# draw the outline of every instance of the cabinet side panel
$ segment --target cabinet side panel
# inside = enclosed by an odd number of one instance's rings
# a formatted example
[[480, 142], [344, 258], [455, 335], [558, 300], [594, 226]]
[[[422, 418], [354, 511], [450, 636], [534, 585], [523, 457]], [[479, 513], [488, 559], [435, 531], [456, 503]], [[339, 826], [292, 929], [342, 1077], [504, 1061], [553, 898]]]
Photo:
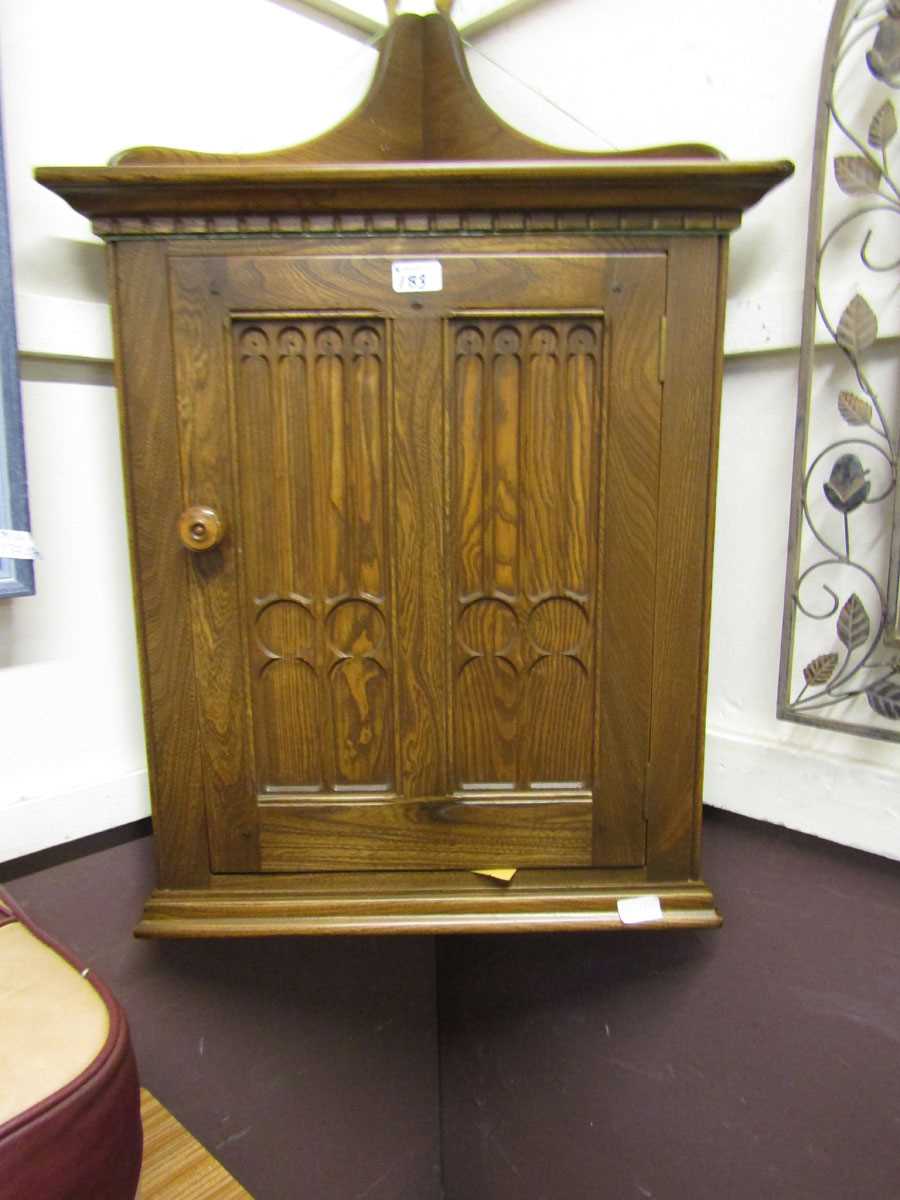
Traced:
[[629, 866], [644, 862], [646, 850], [645, 792], [653, 697], [655, 581], [660, 504], [659, 477], [663, 418], [660, 373], [660, 322], [665, 309], [667, 262], [661, 254], [634, 259], [627, 276], [621, 267], [609, 290], [605, 436], [606, 448], [602, 511], [603, 572], [600, 591], [597, 789], [601, 802], [595, 806], [594, 862]]
[[255, 870], [258, 866], [257, 822], [245, 648], [233, 531], [228, 528], [235, 515], [235, 473], [229, 416], [229, 358], [220, 280], [221, 262], [181, 261], [171, 264], [172, 322], [179, 430], [185, 505], [206, 505], [222, 515], [227, 529], [221, 543], [198, 554], [179, 548], [187, 564], [200, 724], [211, 863], [216, 871]]
[[652, 879], [689, 878], [694, 871], [694, 831], [700, 809], [708, 619], [708, 540], [711, 535], [709, 512], [718, 398], [720, 302], [720, 239], [715, 238], [672, 241], [667, 304], [668, 348], [663, 409], [663, 456], [661, 465], [651, 755], [648, 784], [648, 873]]
[[196, 886], [206, 881], [209, 869], [188, 593], [187, 565], [175, 531], [182, 506], [174, 378], [164, 243], [117, 244], [111, 251], [119, 399], [134, 584], [141, 658], [144, 711], [159, 878], [161, 887]]
[[710, 445], [710, 462], [707, 484], [707, 526], [701, 644], [701, 668], [697, 722], [698, 739], [696, 800], [694, 814], [691, 876], [700, 877], [701, 871], [702, 815], [705, 754], [705, 739], [709, 676], [709, 657], [711, 621], [713, 558], [715, 538], [716, 507], [724, 362], [724, 334], [728, 279], [729, 251], [729, 237], [719, 237], [718, 242], [718, 265], [716, 327], [714, 349], [714, 367]]

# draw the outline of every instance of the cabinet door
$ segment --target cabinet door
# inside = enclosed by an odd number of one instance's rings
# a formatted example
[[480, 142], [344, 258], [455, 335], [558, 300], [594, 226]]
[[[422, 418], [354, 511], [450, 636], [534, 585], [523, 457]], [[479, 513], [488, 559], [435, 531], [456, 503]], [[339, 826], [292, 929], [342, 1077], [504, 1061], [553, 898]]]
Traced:
[[660, 428], [660, 323], [665, 301], [666, 260], [664, 254], [445, 255], [442, 290], [412, 296], [393, 292], [390, 257], [334, 255], [178, 257], [170, 264], [184, 504], [210, 506], [225, 523], [225, 538], [211, 550], [187, 554], [212, 869], [272, 871], [626, 865], [644, 862], [644, 777], [648, 755]]

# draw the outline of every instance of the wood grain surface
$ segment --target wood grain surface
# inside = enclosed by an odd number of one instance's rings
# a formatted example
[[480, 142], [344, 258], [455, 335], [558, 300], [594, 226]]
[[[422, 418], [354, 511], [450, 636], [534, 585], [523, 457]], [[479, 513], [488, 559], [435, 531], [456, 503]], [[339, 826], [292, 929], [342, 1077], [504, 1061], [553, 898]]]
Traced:
[[451, 567], [455, 581], [451, 607], [453, 636], [450, 701], [454, 724], [454, 788], [589, 787], [593, 720], [592, 690], [600, 462], [602, 318], [597, 314], [546, 313], [540, 316], [456, 317], [450, 327], [452, 398], [449, 406]]
[[[194, 662], [197, 681], [210, 859], [213, 869], [254, 869], [259, 862], [255, 812], [255, 771], [249, 725], [246, 635], [240, 617], [239, 577], [234, 549], [235, 529], [222, 543], [201, 554], [187, 554]], [[224, 345], [220, 270], [197, 261], [180, 260], [172, 265], [170, 277], [179, 445], [184, 505], [211, 506], [231, 526], [235, 507], [235, 475], [229, 414], [230, 364]]]
[[[246, 871], [261, 833], [263, 870], [339, 870], [384, 856], [383, 868], [439, 865], [442, 836], [449, 866], [476, 866], [497, 855], [514, 865], [640, 864], [644, 854], [644, 783], [649, 742], [655, 511], [660, 429], [660, 317], [665, 301], [665, 257], [659, 253], [546, 256], [520, 253], [446, 256], [443, 291], [409, 298], [392, 291], [389, 257], [320, 255], [180, 257], [172, 265], [182, 462], [186, 493], [224, 513], [230, 535], [191, 571], [195, 669], [204, 682], [201, 696], [215, 870]], [[465, 837], [454, 844], [446, 823], [398, 819], [397, 800], [464, 799], [475, 792], [500, 802], [517, 792], [541, 800], [516, 816], [464, 821]], [[574, 793], [593, 798], [594, 856], [582, 842], [586, 813]], [[364, 851], [359, 828], [393, 830]], [[300, 847], [299, 828], [308, 829], [310, 849]]]
[[379, 800], [352, 798], [329, 802], [312, 801], [266, 802], [260, 805], [262, 869], [271, 871], [360, 870], [476, 868], [488, 866], [590, 866], [591, 858], [592, 803], [589, 797], [535, 799], [532, 795], [515, 798]]
[[136, 1200], [253, 1200], [252, 1196], [226, 1170], [147, 1090], [141, 1088], [141, 1116], [144, 1134], [144, 1151], [142, 1168]]
[[596, 745], [596, 790], [605, 802], [595, 807], [595, 860], [624, 865], [644, 862], [646, 846], [645, 788], [656, 699], [653, 682], [656, 647], [654, 632], [660, 509], [659, 476], [662, 459], [673, 450], [663, 437], [663, 388], [660, 380], [661, 322], [665, 306], [669, 256], [644, 255], [634, 263], [629, 274], [610, 281], [609, 329], [610, 349], [606, 359], [608, 396], [605, 431], [607, 451], [603, 488], [603, 561], [599, 595]]
[[195, 675], [188, 561], [177, 537], [178, 518], [183, 508], [176, 397], [165, 252], [161, 244], [117, 246], [110, 257], [120, 421], [136, 618], [138, 625], [145, 726], [160, 882], [164, 886], [188, 886], [201, 884], [209, 872], [201, 738], [198, 715], [198, 679]]
[[694, 214], [723, 214], [734, 227], [741, 212], [755, 204], [767, 191], [793, 173], [791, 163], [734, 163], [627, 160], [609, 163], [592, 158], [584, 162], [573, 160], [539, 160], [527, 165], [503, 163], [467, 164], [422, 161], [402, 164], [351, 164], [333, 168], [317, 165], [186, 166], [83, 168], [44, 167], [34, 172], [37, 180], [64, 198], [73, 208], [92, 219], [111, 217], [210, 217], [218, 215], [432, 212], [524, 212], [612, 210], [635, 214], [684, 210]]
[[[690, 877], [699, 873], [694, 832], [701, 811], [711, 546], [714, 493], [712, 479], [718, 422], [717, 385], [720, 378], [723, 290], [721, 293], [723, 244], [711, 237], [694, 243], [687, 254], [679, 244], [670, 253], [667, 311], [669, 327], [662, 437], [666, 452], [661, 462], [654, 645], [653, 716], [648, 788], [648, 854], [652, 878]], [[710, 298], [699, 310], [693, 299], [701, 294]]]
[[386, 345], [382, 321], [299, 318], [280, 321], [243, 321], [233, 323], [237, 452], [240, 480], [238, 514], [247, 605], [245, 615], [250, 651], [259, 788], [321, 791], [360, 786], [385, 791], [395, 783], [391, 606], [388, 590]]
[[354, 895], [339, 889], [307, 893], [294, 883], [274, 891], [264, 888], [265, 876], [240, 889], [160, 890], [150, 897], [137, 935], [170, 938], [221, 936], [242, 937], [376, 933], [407, 934], [608, 930], [625, 930], [618, 912], [618, 900], [652, 893], [660, 900], [662, 916], [649, 927], [672, 929], [714, 927], [722, 924], [709, 888], [700, 881], [671, 884], [654, 883], [650, 890], [645, 880], [617, 879], [608, 871], [604, 883], [588, 882], [595, 873], [586, 870], [555, 872], [557, 887], [534, 888], [522, 878], [550, 872], [519, 871], [509, 886], [471, 874], [465, 890], [451, 891], [440, 887], [440, 873], [414, 874], [408, 887], [378, 888], [381, 872], [356, 875], [360, 887]]

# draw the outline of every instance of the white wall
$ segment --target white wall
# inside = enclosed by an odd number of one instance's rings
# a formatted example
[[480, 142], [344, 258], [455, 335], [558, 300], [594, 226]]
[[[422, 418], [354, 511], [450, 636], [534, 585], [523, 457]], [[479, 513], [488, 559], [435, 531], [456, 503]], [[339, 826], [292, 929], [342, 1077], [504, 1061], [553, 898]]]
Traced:
[[[117, 0], [0, 0], [2, 81], [21, 348], [27, 357], [23, 390], [35, 538], [45, 557], [37, 566], [37, 597], [0, 603], [0, 718], [5, 740], [0, 791], [0, 860], [133, 819], [146, 811], [146, 788], [123, 518], [102, 249], [79, 216], [30, 180], [35, 164], [101, 163], [127, 144], [160, 143], [218, 150], [261, 150], [303, 139], [337, 121], [363, 92], [375, 58], [371, 50], [270, 0], [156, 0], [151, 7]], [[577, 146], [619, 147], [669, 141], [710, 141], [734, 158], [791, 157], [798, 175], [748, 215], [732, 246], [711, 666], [706, 794], [711, 803], [900, 858], [897, 747], [797, 727], [774, 719], [812, 123], [821, 51], [832, 0], [759, 0], [751, 9], [735, 0], [693, 0], [688, 7], [665, 0], [552, 0], [481, 39], [469, 62], [484, 94], [507, 119], [537, 136]], [[883, 331], [897, 333], [897, 305], [877, 296]]]

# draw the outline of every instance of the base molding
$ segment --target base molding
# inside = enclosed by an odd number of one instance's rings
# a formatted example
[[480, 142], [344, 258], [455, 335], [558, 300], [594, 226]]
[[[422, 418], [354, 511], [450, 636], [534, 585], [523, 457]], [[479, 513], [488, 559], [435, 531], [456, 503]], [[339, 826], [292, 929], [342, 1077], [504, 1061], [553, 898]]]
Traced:
[[[513, 933], [594, 930], [715, 928], [723, 924], [711, 891], [701, 880], [692, 883], [551, 890], [500, 886], [487, 890], [448, 894], [317, 895], [275, 893], [270, 889], [156, 889], [149, 898], [135, 933], [136, 937], [189, 938], [359, 934]], [[618, 900], [643, 896], [658, 896], [663, 918], [627, 926], [618, 914]]]

